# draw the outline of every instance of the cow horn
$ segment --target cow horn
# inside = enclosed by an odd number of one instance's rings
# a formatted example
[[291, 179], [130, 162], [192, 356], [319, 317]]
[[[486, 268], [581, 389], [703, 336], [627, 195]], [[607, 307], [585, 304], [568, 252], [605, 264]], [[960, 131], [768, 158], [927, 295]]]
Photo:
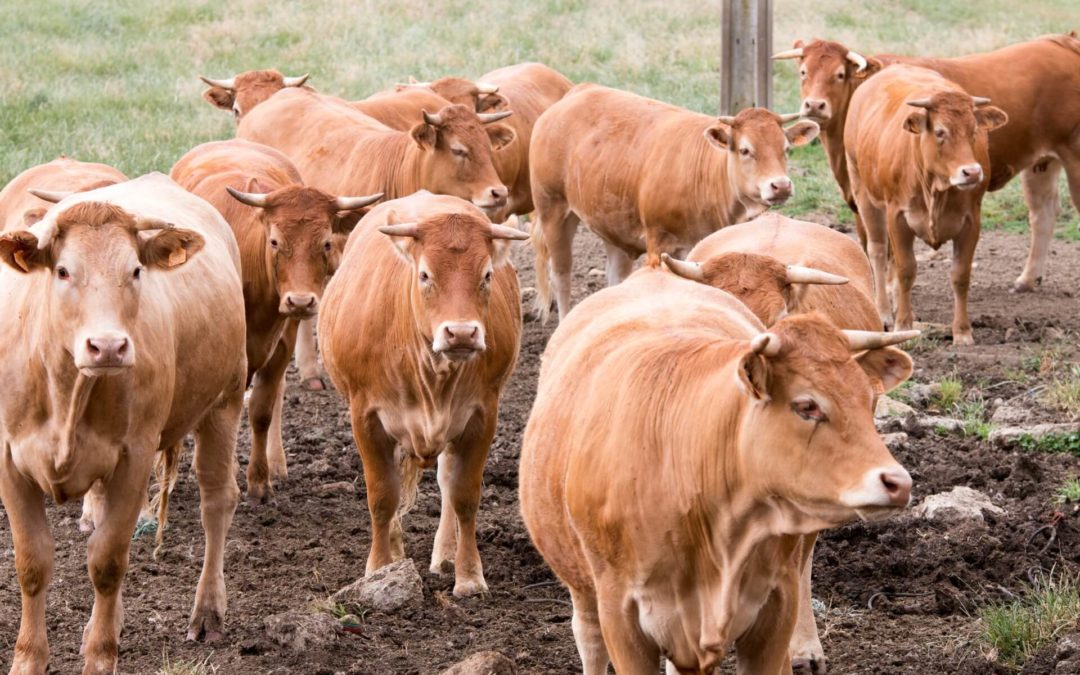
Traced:
[[305, 74], [297, 77], [284, 77], [283, 79], [285, 87], [297, 87], [301, 86], [306, 82], [309, 77], [309, 74]]
[[395, 86], [405, 87], [420, 88], [429, 88], [431, 84], [430, 82], [418, 82], [414, 77], [409, 77], [409, 81], [406, 83], [399, 83]]
[[906, 101], [906, 104], [911, 106], [916, 107], [927, 109], [931, 107], [931, 98], [922, 98], [920, 99], [914, 99]]
[[802, 58], [804, 54], [803, 52], [803, 48], [799, 47], [774, 54], [771, 58], [774, 60], [780, 60], [787, 59]]
[[28, 192], [42, 200], [53, 203], [57, 203], [74, 194], [74, 191], [52, 191], [29, 188]]
[[235, 77], [227, 79], [213, 79], [200, 75], [199, 78], [208, 85], [214, 87], [218, 87], [230, 90], [236, 90], [236, 79]]
[[979, 107], [987, 105], [991, 103], [991, 99], [986, 97], [973, 96], [972, 99], [975, 107]]
[[779, 114], [780, 120], [782, 124], [802, 118], [802, 113], [797, 112], [795, 113], [783, 114]]
[[850, 49], [846, 54], [846, 59], [857, 65], [857, 72], [860, 72], [864, 70], [868, 67], [868, 63], [865, 57]]
[[506, 118], [512, 115], [512, 111], [507, 110], [491, 113], [477, 113], [477, 116], [481, 124], [489, 124]]
[[405, 237], [416, 238], [420, 235], [418, 223], [400, 223], [398, 224], [390, 224], [381, 226], [377, 229], [382, 233], [394, 237]]
[[750, 344], [751, 350], [755, 353], [760, 354], [766, 357], [774, 357], [779, 354], [781, 347], [781, 339], [775, 334], [766, 332], [758, 335], [751, 340]]
[[850, 350], [856, 352], [879, 348], [902, 343], [915, 338], [922, 333], [916, 330], [893, 332], [862, 331], [856, 330], [842, 330], [848, 341]]
[[731, 116], [721, 115], [722, 116], [717, 116], [717, 120], [722, 123], [729, 125], [733, 125], [735, 121], [735, 116]]
[[840, 285], [849, 283], [849, 280], [845, 277], [833, 274], [817, 269], [795, 265], [788, 265], [786, 269], [786, 280], [788, 284], [793, 284], [797, 283], [806, 284]]
[[491, 239], [528, 240], [529, 234], [518, 229], [514, 226], [518, 221], [516, 216], [512, 216], [503, 224], [491, 224]]
[[671, 272], [679, 276], [690, 280], [704, 283], [705, 280], [702, 266], [698, 263], [680, 260], [673, 257], [666, 253], [661, 253], [661, 259]]
[[137, 217], [135, 224], [135, 230], [140, 231], [158, 229], [171, 229], [175, 227], [172, 223], [166, 221], [158, 218], [148, 217]]
[[231, 196], [238, 201], [249, 206], [263, 208], [267, 206], [267, 194], [242, 192], [227, 185], [226, 189]]
[[440, 126], [443, 122], [441, 115], [437, 113], [433, 114], [428, 113], [426, 110], [422, 110], [423, 120], [428, 124], [434, 126]]
[[498, 92], [499, 86], [494, 84], [477, 81], [475, 85], [479, 93], [484, 94], [493, 94]]
[[335, 205], [338, 210], [345, 211], [355, 210], [367, 206], [376, 202], [384, 197], [384, 193], [380, 192], [368, 196], [352, 197], [346, 197], [340, 196], [335, 199]]

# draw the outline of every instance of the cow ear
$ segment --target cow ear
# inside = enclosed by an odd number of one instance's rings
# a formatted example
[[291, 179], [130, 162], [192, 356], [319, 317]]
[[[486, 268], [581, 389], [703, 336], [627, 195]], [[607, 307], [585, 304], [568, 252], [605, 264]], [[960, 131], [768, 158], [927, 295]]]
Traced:
[[485, 127], [491, 142], [492, 149], [496, 151], [500, 150], [510, 144], [516, 137], [514, 130], [508, 126], [501, 124], [493, 124]]
[[48, 210], [43, 207], [36, 207], [25, 211], [22, 218], [24, 227], [28, 228], [43, 219]]
[[[492, 264], [493, 268], [498, 268], [509, 262], [513, 242], [523, 240], [520, 238], [509, 238], [496, 236], [492, 238]], [[504, 227], [517, 231], [521, 230], [520, 223], [517, 215], [510, 215], [508, 219], [497, 227]]]
[[30, 231], [14, 231], [0, 235], [0, 259], [15, 270], [22, 273], [28, 273], [35, 269], [44, 268], [50, 266], [50, 257], [48, 249], [38, 249], [38, 238]]
[[1008, 121], [1008, 115], [1002, 110], [995, 106], [985, 106], [976, 108], [975, 113], [976, 121], [979, 127], [987, 131], [991, 131], [1005, 125]]
[[911, 113], [904, 121], [904, 129], [909, 132], [915, 134], [920, 134], [927, 130], [927, 117], [925, 113], [920, 111]]
[[347, 235], [354, 229], [356, 225], [374, 206], [346, 211], [339, 211], [335, 214], [331, 226], [332, 232], [336, 235]]
[[410, 264], [413, 262], [412, 249], [416, 241], [417, 227], [415, 223], [408, 223], [399, 218], [395, 211], [391, 210], [385, 214], [385, 224], [377, 229], [390, 238], [396, 253], [404, 260]]
[[767, 361], [765, 357], [749, 349], [740, 359], [737, 370], [737, 384], [742, 391], [752, 399], [764, 401], [769, 400], [768, 390], [769, 370]]
[[434, 126], [430, 125], [425, 122], [421, 122], [411, 129], [410, 134], [414, 140], [421, 149], [434, 148], [437, 140], [437, 130]]
[[232, 112], [235, 99], [235, 92], [219, 87], [211, 87], [203, 92], [202, 97], [212, 105], [228, 112]]
[[880, 71], [884, 66], [880, 60], [874, 57], [868, 56], [864, 56], [867, 62], [867, 67], [861, 70], [856, 69], [853, 75], [855, 80], [864, 80]]
[[205, 239], [199, 233], [189, 230], [169, 227], [159, 231], [148, 239], [139, 239], [139, 260], [146, 266], [166, 270], [174, 269], [183, 265], [204, 247]]
[[804, 48], [804, 42], [800, 39], [795, 39], [793, 43], [793, 48], [798, 49]]
[[496, 93], [491, 94], [481, 94], [478, 98], [476, 108], [478, 113], [485, 112], [495, 112], [509, 109], [509, 101], [503, 95]]
[[705, 130], [704, 134], [706, 139], [714, 146], [723, 150], [727, 150], [729, 146], [731, 138], [730, 136], [731, 130], [730, 126], [720, 122], [717, 122]]
[[807, 144], [814, 140], [818, 135], [820, 130], [816, 122], [809, 120], [804, 120], [784, 129], [785, 136], [793, 147], [799, 147]]
[[891, 391], [908, 379], [913, 371], [913, 361], [907, 353], [895, 347], [885, 347], [868, 351], [857, 357], [857, 361], [866, 373], [877, 390], [879, 384], [883, 393]]

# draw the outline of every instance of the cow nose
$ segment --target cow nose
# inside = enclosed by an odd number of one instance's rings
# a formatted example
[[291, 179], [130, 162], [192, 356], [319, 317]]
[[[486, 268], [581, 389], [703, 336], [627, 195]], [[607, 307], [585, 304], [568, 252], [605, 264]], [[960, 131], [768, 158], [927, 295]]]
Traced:
[[446, 342], [450, 348], [471, 348], [475, 345], [476, 339], [479, 333], [479, 327], [474, 324], [445, 324], [443, 328], [444, 329]]
[[819, 99], [803, 99], [803, 113], [807, 115], [816, 116], [826, 118], [829, 116], [828, 104], [827, 101]]
[[879, 479], [889, 499], [891, 505], [903, 507], [909, 503], [912, 486], [912, 480], [910, 474], [900, 466], [882, 470], [879, 474]]
[[95, 367], [117, 367], [125, 365], [129, 350], [129, 341], [127, 337], [117, 338], [88, 338], [86, 346], [91, 364]]
[[285, 297], [285, 302], [287, 309], [291, 312], [313, 312], [317, 309], [318, 299], [314, 293], [288, 293]]
[[497, 206], [505, 205], [508, 195], [508, 189], [504, 186], [490, 188], [490, 197], [492, 201]]
[[981, 165], [977, 164], [971, 164], [961, 168], [961, 172], [964, 177], [969, 178], [981, 179], [982, 171]]
[[466, 322], [445, 322], [441, 324], [436, 333], [433, 343], [433, 350], [453, 360], [466, 360], [485, 349], [484, 332], [480, 324], [474, 320]]
[[770, 182], [770, 186], [775, 194], [791, 195], [792, 184], [789, 178], [785, 177], [784, 178], [776, 179]]

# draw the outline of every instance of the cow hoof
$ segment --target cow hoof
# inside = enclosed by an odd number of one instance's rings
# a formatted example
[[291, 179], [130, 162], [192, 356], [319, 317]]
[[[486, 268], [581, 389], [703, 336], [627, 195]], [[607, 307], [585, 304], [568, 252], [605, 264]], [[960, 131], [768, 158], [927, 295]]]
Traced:
[[1010, 290], [1011, 293], [1025, 293], [1032, 292], [1036, 289], [1032, 285], [1026, 282], [1016, 281]]
[[801, 657], [792, 660], [792, 670], [794, 675], [824, 675], [827, 671], [826, 661], [824, 657], [816, 658]]
[[448, 575], [454, 572], [454, 565], [452, 560], [448, 559], [445, 559], [437, 563], [433, 562], [429, 568], [429, 571], [436, 576]]
[[953, 338], [953, 342], [954, 346], [970, 346], [974, 345], [974, 340], [971, 333], [954, 333]]
[[222, 628], [222, 618], [219, 612], [212, 610], [206, 610], [192, 619], [186, 637], [186, 641], [201, 641], [207, 643], [213, 643], [221, 641], [223, 637]]
[[482, 578], [478, 580], [474, 579], [466, 579], [458, 580], [455, 584], [453, 595], [460, 598], [469, 597], [488, 594], [488, 588], [486, 583]]
[[250, 506], [258, 506], [267, 504], [273, 502], [273, 493], [271, 488], [267, 485], [248, 485], [247, 500]]
[[327, 388], [326, 384], [321, 377], [316, 376], [305, 379], [302, 383], [303, 388], [309, 391], [325, 391]]

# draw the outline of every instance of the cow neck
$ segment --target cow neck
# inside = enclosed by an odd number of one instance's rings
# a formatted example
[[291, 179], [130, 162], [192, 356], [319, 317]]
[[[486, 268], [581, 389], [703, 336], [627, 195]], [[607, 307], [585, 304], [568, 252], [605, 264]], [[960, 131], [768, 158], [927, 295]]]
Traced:
[[420, 148], [409, 134], [395, 130], [387, 133], [380, 141], [383, 146], [379, 155], [388, 159], [377, 164], [382, 168], [381, 180], [375, 181], [371, 189], [359, 190], [358, 193], [365, 194], [376, 190], [384, 192], [386, 200], [401, 198], [427, 187], [421, 184], [421, 171], [424, 149]]
[[820, 130], [819, 136], [824, 147], [831, 171], [839, 185], [844, 199], [850, 201], [851, 197], [850, 181], [848, 173], [844, 143], [847, 110], [850, 98], [843, 105], [825, 124], [818, 122]]
[[[241, 266], [243, 273], [243, 291], [248, 334], [258, 333], [263, 334], [270, 332], [278, 335], [288, 321], [279, 311], [281, 300], [277, 286], [277, 277], [273, 254], [268, 245], [269, 234], [260, 221], [256, 227], [251, 228], [240, 243], [241, 255]], [[258, 364], [249, 364], [250, 369]]]
[[951, 188], [944, 191], [937, 190], [934, 186], [934, 179], [925, 165], [919, 146], [920, 136], [914, 136], [912, 142], [916, 167], [916, 178], [925, 209], [927, 213], [927, 243], [936, 249], [940, 246], [943, 240], [940, 231], [939, 224], [947, 209], [950, 197], [957, 191]]
[[[749, 210], [738, 198], [738, 188], [728, 165], [732, 154], [726, 150], [719, 150], [704, 138], [704, 129], [695, 126], [691, 130], [694, 135], [689, 146], [692, 150], [687, 158], [690, 170], [689, 175], [694, 176], [696, 181], [696, 189], [692, 190], [691, 215], [712, 224], [709, 229], [710, 232], [739, 221], [742, 215], [741, 211]], [[723, 199], [717, 199], [716, 186], [721, 186]]]

